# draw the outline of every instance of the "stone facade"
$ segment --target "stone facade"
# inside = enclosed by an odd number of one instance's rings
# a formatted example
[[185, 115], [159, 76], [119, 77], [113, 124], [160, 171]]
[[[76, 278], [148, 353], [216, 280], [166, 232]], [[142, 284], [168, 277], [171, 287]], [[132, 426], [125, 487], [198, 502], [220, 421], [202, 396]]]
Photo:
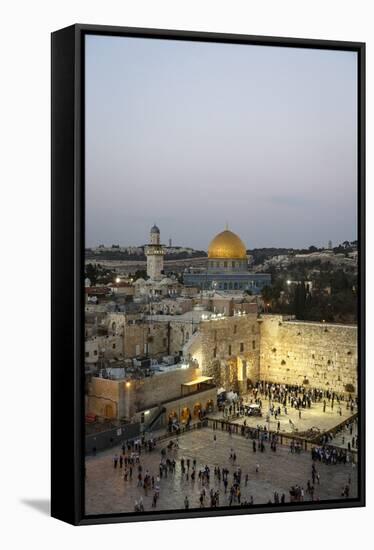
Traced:
[[100, 417], [111, 419], [120, 419], [125, 418], [134, 420], [139, 420], [142, 412], [155, 410], [162, 405], [166, 410], [166, 419], [171, 415], [180, 418], [189, 412], [193, 418], [198, 415], [198, 409], [206, 409], [209, 404], [214, 408], [216, 404], [216, 389], [207, 383], [197, 390], [190, 393], [182, 392], [182, 385], [197, 379], [201, 374], [200, 369], [191, 367], [186, 369], [180, 368], [138, 380], [127, 381], [123, 380], [109, 380], [97, 377], [93, 377], [88, 386], [87, 411]]
[[135, 322], [132, 324], [126, 324], [124, 328], [124, 358], [131, 358], [142, 355], [148, 355], [152, 357], [161, 357], [169, 354], [168, 333], [168, 324], [154, 323]]
[[260, 328], [255, 314], [236, 316], [202, 322], [200, 326], [200, 342], [191, 353], [192, 358], [196, 359], [201, 367], [204, 375], [212, 376], [217, 387], [236, 390], [246, 390], [247, 380], [255, 381], [259, 378], [259, 371]]
[[339, 392], [352, 391], [357, 393], [357, 367], [358, 363], [357, 348], [357, 327], [353, 326], [285, 320], [282, 316], [270, 315], [264, 317], [259, 321], [261, 338], [260, 353], [260, 379], [280, 383], [297, 384], [324, 389], [332, 389]]
[[[113, 334], [106, 338], [108, 353], [110, 349], [107, 342], [124, 341], [123, 351], [124, 357], [131, 358], [147, 352], [152, 357], [181, 353], [185, 357], [196, 361], [188, 368], [180, 368], [138, 380], [106, 380], [94, 377], [89, 384], [87, 400], [87, 411], [105, 418], [133, 418], [146, 409], [154, 410], [161, 405], [166, 407], [167, 415], [185, 416], [187, 410], [194, 417], [198, 408], [206, 409], [208, 401], [216, 404], [217, 388], [222, 387], [227, 390], [245, 391], [249, 382], [264, 380], [277, 383], [294, 384], [355, 394], [357, 390], [357, 326], [352, 326], [297, 321], [277, 315], [265, 315], [259, 318], [255, 313], [204, 320], [197, 324], [175, 320], [163, 322], [144, 322], [134, 319], [121, 325], [119, 316], [113, 316], [110, 326]], [[182, 385], [195, 379], [201, 375], [211, 377], [216, 388], [209, 384], [198, 388], [189, 395], [183, 395]], [[91, 340], [90, 354], [98, 353], [100, 338]]]
[[105, 359], [121, 358], [123, 354], [123, 338], [117, 335], [107, 334], [108, 335], [93, 336], [85, 341], [85, 363], [95, 363], [99, 360], [99, 356]]

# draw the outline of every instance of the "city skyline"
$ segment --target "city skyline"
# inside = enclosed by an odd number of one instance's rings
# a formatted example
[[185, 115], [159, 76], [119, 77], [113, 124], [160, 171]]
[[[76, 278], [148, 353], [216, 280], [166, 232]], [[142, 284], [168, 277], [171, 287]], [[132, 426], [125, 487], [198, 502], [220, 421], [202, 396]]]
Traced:
[[[93, 249], [102, 247], [109, 248], [113, 246], [119, 246], [122, 248], [139, 248], [148, 246], [149, 236], [149, 231], [145, 230], [145, 240], [139, 244], [126, 243], [121, 241], [107, 242], [99, 241], [89, 246], [87, 244], [86, 248], [91, 248]], [[315, 245], [315, 243], [311, 243], [301, 247], [294, 247], [285, 245], [281, 245], [273, 247], [269, 246], [259, 247], [247, 247], [248, 250], [259, 248], [268, 248], [301, 249], [307, 249], [313, 246], [317, 246], [317, 248], [322, 248], [327, 249], [331, 246], [333, 248], [343, 244], [345, 242], [352, 242], [358, 239], [343, 239], [340, 241], [335, 243], [329, 239], [325, 239], [320, 246]], [[195, 248], [186, 243], [175, 242], [173, 236], [169, 235], [168, 237], [162, 237], [162, 245], [168, 248], [182, 248], [206, 251], [214, 235], [211, 238], [204, 248]], [[228, 224], [225, 224], [225, 227], [221, 230], [223, 231], [226, 227], [236, 233], [232, 227]], [[163, 233], [162, 228], [160, 228], [161, 235]], [[154, 225], [159, 225], [155, 220]], [[171, 239], [171, 244], [168, 243]]]
[[148, 241], [148, 228], [155, 220], [160, 227], [166, 243], [171, 236], [174, 244], [204, 250], [214, 235], [224, 229], [225, 223], [242, 238], [248, 249], [267, 247], [305, 248], [312, 245], [325, 247], [330, 239], [335, 243], [357, 239], [357, 127], [356, 54], [351, 52], [190, 42], [133, 38], [87, 36], [86, 45], [86, 246], [94, 246], [104, 243], [140, 246]]

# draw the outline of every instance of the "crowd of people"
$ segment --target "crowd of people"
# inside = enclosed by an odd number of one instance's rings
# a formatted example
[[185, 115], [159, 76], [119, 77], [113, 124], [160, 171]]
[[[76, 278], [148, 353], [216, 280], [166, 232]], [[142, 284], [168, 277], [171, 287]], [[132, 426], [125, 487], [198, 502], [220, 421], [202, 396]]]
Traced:
[[[212, 421], [214, 447], [217, 443], [216, 430], [227, 431], [230, 438], [237, 434], [251, 440], [247, 452], [260, 453], [251, 472], [243, 473], [241, 468], [237, 464], [237, 453], [233, 445], [227, 458], [229, 467], [210, 466], [209, 464], [198, 465], [196, 458], [180, 457], [178, 435], [161, 448], [159, 441], [151, 436], [139, 438], [122, 444], [122, 452], [113, 456], [113, 468], [120, 470], [125, 484], [136, 485], [139, 495], [134, 504], [134, 510], [141, 513], [145, 510], [143, 497], [151, 496], [152, 508], [157, 508], [162, 485], [169, 476], [173, 477], [177, 473], [181, 481], [181, 505], [186, 509], [196, 506], [196, 499], [200, 508], [215, 508], [219, 506], [249, 506], [254, 504], [254, 495], [248, 495], [248, 487], [252, 478], [258, 476], [260, 471], [261, 453], [270, 452], [276, 453], [279, 445], [288, 444], [290, 453], [298, 455], [305, 452], [307, 447], [301, 439], [295, 438], [283, 440], [280, 431], [279, 416], [288, 414], [288, 408], [297, 409], [300, 418], [303, 409], [310, 409], [313, 403], [322, 403], [324, 413], [327, 407], [341, 414], [343, 406], [353, 414], [357, 409], [357, 401], [350, 395], [344, 396], [330, 390], [308, 389], [304, 386], [258, 382], [250, 390], [246, 400], [262, 407], [264, 399], [269, 402], [267, 423], [271, 415], [278, 423], [278, 431], [271, 431], [266, 425], [248, 426], [246, 420], [240, 424], [233, 424], [221, 419]], [[346, 464], [352, 462], [352, 455], [350, 451], [358, 449], [357, 420], [349, 419], [336, 430], [323, 434], [311, 451], [312, 466], [310, 478], [305, 480], [305, 484], [295, 484], [291, 486], [288, 493], [275, 491], [267, 503], [279, 505], [289, 502], [311, 501], [318, 500], [315, 491], [321, 480], [317, 467], [318, 463], [329, 465]], [[154, 453], [159, 452], [160, 459], [157, 470], [152, 472], [144, 466], [142, 458], [144, 453]], [[231, 404], [230, 414], [244, 414], [244, 399], [239, 399]], [[341, 490], [341, 497], [350, 498], [351, 476]], [[342, 444], [347, 443], [347, 449], [333, 447], [331, 443], [339, 435], [342, 439]], [[187, 494], [182, 493], [185, 487], [189, 487]], [[242, 496], [244, 488], [246, 496]]]
[[[324, 390], [316, 388], [309, 388], [303, 385], [300, 386], [296, 385], [280, 384], [260, 381], [248, 388], [247, 402], [257, 404], [262, 407], [264, 399], [268, 400], [270, 404], [269, 409], [270, 414], [276, 416], [281, 414], [281, 406], [287, 415], [287, 408], [294, 408], [299, 410], [311, 408], [313, 403], [323, 403], [323, 413], [328, 406], [333, 410], [337, 407], [338, 413], [342, 413], [342, 406], [353, 414], [357, 408], [357, 399], [350, 394], [344, 395], [331, 390]], [[225, 410], [228, 416], [245, 413], [245, 404], [244, 399], [238, 397], [228, 404]], [[278, 403], [279, 406], [274, 405]]]
[[[267, 409], [265, 418], [266, 423], [259, 422], [254, 430], [252, 421], [251, 428], [247, 427], [247, 418], [242, 422], [241, 435], [257, 439], [259, 432], [265, 433], [270, 430], [280, 433], [289, 432], [293, 433], [300, 432], [308, 438], [319, 432], [319, 428], [311, 425], [305, 432], [301, 431], [295, 418], [295, 412], [299, 420], [304, 418], [303, 410], [311, 409], [313, 404], [319, 404], [324, 414], [328, 408], [331, 412], [335, 411], [338, 416], [343, 416], [343, 409], [352, 415], [357, 412], [358, 400], [350, 394], [343, 395], [331, 390], [324, 390], [295, 385], [281, 384], [260, 381], [248, 388], [248, 393], [244, 396], [227, 403], [224, 409], [223, 421], [230, 421], [235, 423], [236, 419], [241, 416], [248, 416], [248, 410], [252, 410], [251, 407], [257, 407], [258, 416], [263, 416], [262, 411], [265, 406], [265, 399]], [[348, 430], [350, 425], [350, 439], [343, 433], [341, 441], [336, 439], [338, 445], [346, 446], [349, 451], [358, 449], [358, 436], [352, 434], [352, 426], [350, 419], [343, 425], [339, 429], [322, 435], [320, 442], [325, 445], [329, 444], [343, 429]], [[285, 427], [284, 420], [288, 417], [289, 430]], [[290, 414], [292, 408], [294, 413]]]
[[350, 454], [343, 449], [339, 449], [335, 447], [330, 447], [326, 446], [316, 447], [318, 446], [312, 448], [311, 453], [313, 460], [317, 460], [326, 464], [346, 464], [350, 462]]
[[351, 409], [352, 415], [357, 406], [357, 399], [350, 394], [339, 394], [333, 390], [327, 389], [309, 388], [304, 385], [277, 384], [269, 382], [258, 381], [250, 390], [256, 403], [260, 402], [262, 397], [272, 402], [277, 402], [285, 407], [290, 406], [297, 409], [306, 408], [310, 408], [312, 403], [323, 403], [325, 407], [328, 405], [333, 409], [335, 404], [339, 407], [345, 405], [346, 409]]
[[[151, 507], [157, 508], [163, 481], [169, 476], [174, 477], [178, 472], [181, 482], [181, 506], [188, 510], [191, 506], [191, 495], [196, 491], [200, 508], [215, 508], [219, 506], [249, 506], [255, 504], [253, 495], [242, 496], [244, 488], [246, 493], [252, 479], [258, 477], [261, 468], [260, 461], [256, 461], [252, 471], [244, 474], [241, 467], [237, 465], [237, 453], [233, 445], [230, 449], [227, 460], [230, 467], [211, 466], [207, 464], [199, 467], [196, 458], [179, 457], [179, 443], [178, 438], [169, 441], [167, 445], [159, 448], [157, 440], [143, 438], [135, 441], [125, 442], [122, 446], [122, 452], [114, 454], [112, 461], [114, 470], [120, 469], [125, 484], [136, 485], [140, 496], [134, 501], [134, 512], [145, 512], [143, 497], [152, 496]], [[321, 484], [320, 476], [316, 466], [319, 462], [330, 465], [347, 463], [346, 452], [324, 446], [314, 446], [311, 452], [312, 464], [311, 479], [306, 481], [304, 488], [298, 483], [289, 488], [289, 496], [276, 490], [266, 504], [280, 505], [289, 502], [311, 501], [318, 500], [315, 496], [315, 486]], [[276, 452], [278, 441], [277, 434], [266, 434], [269, 436], [253, 440], [248, 450], [253, 453], [270, 451]], [[152, 472], [143, 465], [142, 457], [146, 453], [154, 452], [155, 448], [160, 457], [157, 472]], [[289, 449], [291, 453], [299, 454], [303, 451], [299, 441], [292, 440]], [[342, 497], [349, 498], [351, 477], [341, 490]], [[183, 490], [189, 486], [188, 494], [183, 494]], [[216, 444], [216, 435], [213, 431], [214, 444]], [[192, 507], [196, 507], [195, 498]]]
[[348, 420], [333, 431], [323, 434], [321, 438], [321, 443], [324, 445], [332, 444], [336, 442], [345, 447], [346, 444], [348, 451], [355, 450], [359, 450], [359, 438], [357, 434], [358, 430], [358, 421], [357, 416], [356, 418]]

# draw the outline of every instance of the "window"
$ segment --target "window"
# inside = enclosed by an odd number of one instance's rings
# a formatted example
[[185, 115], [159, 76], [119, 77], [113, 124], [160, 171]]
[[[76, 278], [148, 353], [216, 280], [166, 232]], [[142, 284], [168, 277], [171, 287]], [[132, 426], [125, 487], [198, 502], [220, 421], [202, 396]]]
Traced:
[[96, 356], [97, 356], [98, 352], [97, 350], [94, 350], [93, 354]]
[[115, 349], [116, 348], [116, 344], [114, 342], [112, 345], [112, 349]]
[[252, 342], [252, 349], [255, 350], [256, 348], [256, 342], [254, 339]]
[[242, 341], [240, 344], [240, 352], [243, 352], [244, 350], [244, 344]]
[[224, 261], [224, 267], [227, 267], [227, 261]]
[[213, 350], [213, 357], [216, 358], [217, 354], [217, 350], [216, 346]]
[[237, 325], [234, 325], [233, 330], [234, 334], [236, 334], [237, 330]]
[[89, 353], [87, 350], [85, 353], [85, 357], [88, 358], [89, 357]]
[[231, 345], [229, 345], [228, 348], [228, 354], [231, 355]]

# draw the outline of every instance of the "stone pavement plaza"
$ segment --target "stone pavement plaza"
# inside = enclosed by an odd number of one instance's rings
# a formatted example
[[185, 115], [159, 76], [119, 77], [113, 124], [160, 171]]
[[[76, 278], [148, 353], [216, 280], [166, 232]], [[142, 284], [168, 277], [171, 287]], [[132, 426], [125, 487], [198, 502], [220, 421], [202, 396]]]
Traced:
[[[160, 494], [156, 510], [172, 510], [184, 508], [184, 498], [188, 496], [191, 508], [200, 508], [199, 500], [201, 485], [197, 476], [195, 482], [182, 480], [180, 458], [196, 459], [197, 472], [208, 464], [211, 470], [210, 483], [207, 492], [212, 488], [220, 491], [220, 506], [228, 506], [229, 491], [225, 496], [223, 483], [214, 478], [214, 466], [227, 467], [230, 472], [228, 490], [232, 483], [233, 473], [239, 466], [242, 471], [241, 493], [243, 502], [253, 496], [254, 504], [265, 504], [272, 500], [275, 491], [286, 494], [286, 502], [290, 502], [289, 491], [291, 486], [297, 484], [305, 489], [311, 477], [312, 461], [310, 451], [295, 455], [289, 451], [289, 447], [278, 445], [276, 452], [271, 451], [269, 444], [265, 442], [265, 453], [252, 452], [252, 440], [218, 430], [214, 431], [208, 427], [179, 435], [179, 449], [167, 451], [167, 457], [176, 459], [176, 470], [174, 474], [168, 472], [168, 477], [160, 479]], [[118, 467], [113, 469], [113, 454], [119, 454], [122, 450], [118, 447], [86, 458], [86, 514], [102, 514], [128, 512], [134, 512], [134, 503], [142, 496], [145, 511], [152, 511], [152, 502], [153, 490], [149, 489], [147, 497], [143, 488], [137, 487], [137, 466], [134, 467], [133, 480], [125, 482], [123, 478], [123, 471]], [[315, 462], [320, 478], [320, 485], [316, 484], [314, 498], [320, 500], [341, 498], [342, 489], [351, 479], [350, 490], [350, 497], [357, 497], [357, 468], [351, 464], [326, 465], [320, 462]], [[162, 448], [165, 448], [170, 440], [159, 441], [151, 453], [142, 451], [141, 458], [143, 473], [147, 470], [156, 478], [158, 474]], [[237, 458], [234, 466], [229, 458], [231, 448], [235, 451]], [[248, 486], [244, 486], [246, 473], [249, 477]], [[311, 500], [305, 490], [304, 500]], [[255, 473], [258, 462], [259, 472]]]
[[[299, 419], [299, 411], [291, 406], [287, 406], [287, 416], [283, 411], [283, 406], [281, 406], [281, 415], [275, 420], [274, 416], [270, 416], [270, 425], [266, 420], [269, 408], [269, 401], [263, 397], [262, 402], [262, 417], [252, 417], [244, 416], [237, 418], [231, 420], [237, 424], [242, 424], [245, 419], [247, 426], [251, 427], [264, 426], [271, 431], [277, 432], [278, 419], [280, 423], [280, 432], [287, 433], [301, 433], [317, 426], [321, 432], [327, 432], [345, 420], [352, 416], [351, 410], [346, 408], [346, 403], [342, 403], [340, 416], [339, 411], [339, 407], [335, 401], [333, 410], [328, 403], [325, 412], [323, 412], [323, 402], [312, 403], [311, 408], [301, 409], [301, 419]], [[210, 418], [215, 418], [220, 420], [225, 418], [222, 412], [217, 412], [209, 415]], [[279, 403], [275, 401], [274, 405], [276, 409], [279, 405]], [[248, 402], [244, 396], [244, 404]], [[294, 426], [289, 422], [290, 418]]]

